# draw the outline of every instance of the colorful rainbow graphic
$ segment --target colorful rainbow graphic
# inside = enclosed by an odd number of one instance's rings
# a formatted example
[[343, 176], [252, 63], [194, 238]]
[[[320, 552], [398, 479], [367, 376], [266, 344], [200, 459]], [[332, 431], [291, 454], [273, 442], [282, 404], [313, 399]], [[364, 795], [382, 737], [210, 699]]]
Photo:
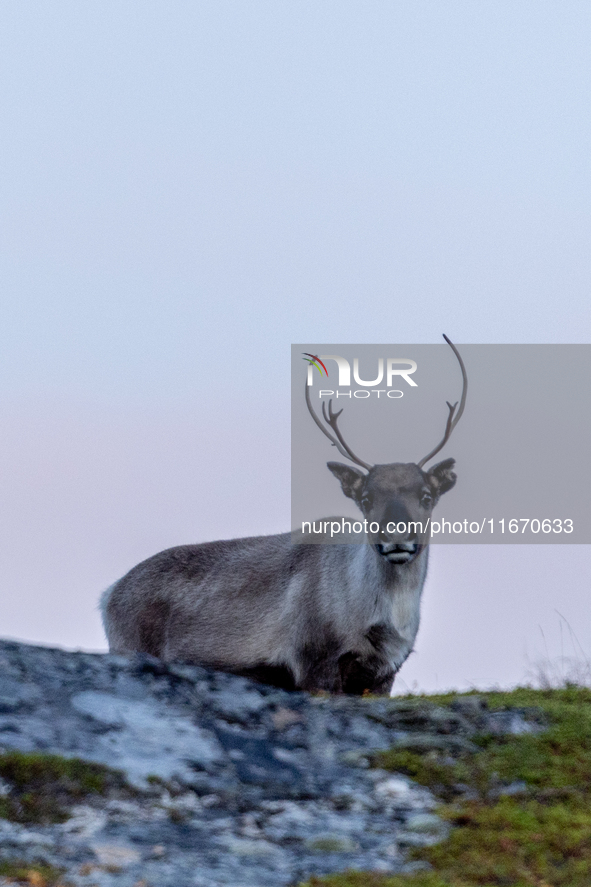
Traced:
[[311, 365], [317, 368], [322, 375], [322, 369], [328, 378], [328, 372], [324, 364], [318, 356], [304, 352], [302, 353], [306, 355], [303, 359], [307, 361]]

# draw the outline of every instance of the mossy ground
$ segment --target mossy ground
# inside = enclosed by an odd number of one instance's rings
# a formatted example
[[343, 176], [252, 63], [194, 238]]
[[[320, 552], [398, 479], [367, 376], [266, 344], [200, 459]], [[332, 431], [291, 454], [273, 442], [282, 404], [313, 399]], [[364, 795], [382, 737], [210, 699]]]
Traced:
[[[506, 736], [480, 736], [477, 741], [479, 750], [452, 760], [430, 752], [424, 755], [399, 749], [376, 756], [377, 766], [405, 773], [430, 788], [442, 801], [439, 812], [455, 826], [445, 842], [412, 853], [414, 858], [431, 864], [431, 870], [396, 876], [351, 872], [308, 881], [315, 887], [591, 887], [591, 689], [574, 687], [561, 690], [518, 689], [510, 693], [483, 693], [491, 709], [514, 707], [542, 709], [549, 726], [541, 733]], [[518, 783], [523, 783], [523, 790], [513, 795], [498, 794], [507, 785], [519, 789]], [[447, 704], [452, 697], [429, 697], [434, 703]], [[458, 784], [465, 786], [462, 794], [457, 788]]]
[[69, 815], [67, 807], [93, 795], [104, 795], [112, 791], [130, 791], [122, 774], [101, 765], [74, 758], [64, 758], [57, 755], [38, 753], [9, 752], [0, 755], [0, 778], [8, 786], [8, 793], [0, 797], [0, 817], [22, 823], [52, 824], [65, 821]]
[[29, 887], [66, 887], [66, 882], [62, 881], [61, 876], [61, 872], [51, 866], [39, 865], [33, 865], [20, 861], [14, 861], [0, 860], [0, 877], [9, 881], [7, 882], [22, 885], [29, 885]]

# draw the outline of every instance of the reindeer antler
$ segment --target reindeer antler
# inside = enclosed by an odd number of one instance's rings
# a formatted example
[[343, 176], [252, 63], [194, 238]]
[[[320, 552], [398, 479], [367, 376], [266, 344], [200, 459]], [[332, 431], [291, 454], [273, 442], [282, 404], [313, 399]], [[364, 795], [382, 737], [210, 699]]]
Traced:
[[[343, 411], [333, 412], [331, 399], [328, 404], [328, 416], [325, 403], [322, 403], [322, 411], [325, 422], [334, 432], [335, 436], [330, 433], [315, 413], [311, 403], [308, 383], [305, 387], [305, 398], [308, 409], [316, 424], [325, 435], [344, 457], [369, 471], [373, 466], [365, 462], [355, 455], [344, 439], [338, 427], [338, 419]], [[456, 414], [457, 401], [454, 405], [446, 401], [449, 411], [444, 436], [439, 444], [426, 456], [416, 463], [420, 469], [443, 448], [460, 419], [465, 407], [468, 385], [467, 375], [464, 363], [456, 347], [444, 333], [443, 338], [449, 344], [457, 358], [462, 372], [463, 386], [459, 408]]]
[[326, 423], [335, 431], [336, 438], [327, 430], [314, 411], [310, 400], [309, 387], [306, 381], [305, 392], [306, 404], [311, 415], [317, 425], [344, 457], [366, 469], [371, 471], [372, 466], [357, 457], [345, 441], [338, 427], [338, 418], [344, 410], [334, 413], [332, 409], [332, 398], [329, 402], [328, 416], [327, 416], [324, 401], [322, 407], [323, 416]]
[[461, 417], [464, 411], [467, 393], [468, 383], [466, 370], [462, 359], [456, 347], [444, 333], [442, 338], [449, 344], [457, 358], [461, 369], [463, 381], [463, 389], [459, 408], [456, 415], [457, 402], [453, 405], [447, 402], [449, 413], [443, 438], [439, 444], [425, 457], [416, 465], [420, 468], [441, 450], [448, 440]]

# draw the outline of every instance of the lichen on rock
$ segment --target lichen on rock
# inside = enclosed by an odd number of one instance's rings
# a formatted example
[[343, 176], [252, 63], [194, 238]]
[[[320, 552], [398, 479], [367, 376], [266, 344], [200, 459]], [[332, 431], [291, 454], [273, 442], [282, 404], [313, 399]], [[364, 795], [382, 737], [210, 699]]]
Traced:
[[[126, 887], [138, 883], [156, 887], [278, 887], [349, 869], [395, 873], [408, 870], [410, 850], [442, 840], [449, 827], [436, 815], [434, 794], [405, 773], [391, 773], [376, 764], [375, 754], [393, 749], [410, 756], [430, 749], [453, 756], [471, 746], [471, 738], [488, 715], [483, 709], [381, 698], [316, 697], [257, 684], [240, 677], [184, 664], [166, 664], [145, 655], [132, 658], [69, 652], [0, 641], [0, 863], [64, 872], [64, 882], [79, 887]], [[24, 797], [37, 791], [35, 804]]]

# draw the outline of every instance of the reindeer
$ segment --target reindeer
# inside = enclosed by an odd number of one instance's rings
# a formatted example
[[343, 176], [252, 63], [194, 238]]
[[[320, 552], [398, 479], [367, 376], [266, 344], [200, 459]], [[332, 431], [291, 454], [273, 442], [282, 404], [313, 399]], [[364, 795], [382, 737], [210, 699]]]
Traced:
[[379, 533], [367, 533], [367, 544], [294, 544], [290, 533], [180, 546], [161, 552], [140, 563], [103, 593], [101, 600], [104, 625], [112, 654], [146, 653], [165, 660], [183, 660], [249, 676], [284, 688], [337, 693], [390, 693], [395, 675], [411, 652], [419, 625], [421, 595], [427, 571], [429, 537], [425, 525], [440, 497], [455, 485], [454, 459], [448, 458], [425, 472], [424, 466], [443, 448], [464, 411], [468, 379], [461, 356], [451, 341], [444, 336], [459, 361], [464, 383], [459, 407], [448, 402], [449, 413], [443, 439], [419, 463], [370, 465], [353, 454], [337, 425], [339, 414], [323, 404], [324, 425], [314, 411], [306, 384], [306, 403], [314, 421], [340, 453], [358, 468], [338, 462], [326, 463], [340, 483], [343, 493], [355, 502], [369, 523], [379, 524]]

